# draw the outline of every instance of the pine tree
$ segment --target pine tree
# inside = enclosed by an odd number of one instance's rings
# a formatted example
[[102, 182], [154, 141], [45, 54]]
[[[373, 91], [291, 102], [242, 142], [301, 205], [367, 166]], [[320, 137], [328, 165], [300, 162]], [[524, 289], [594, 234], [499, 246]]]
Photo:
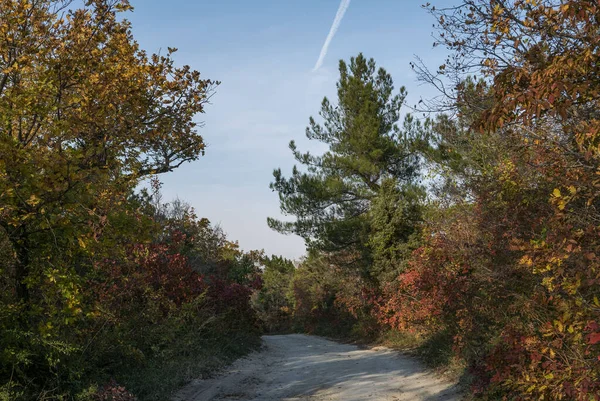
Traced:
[[296, 234], [304, 238], [310, 250], [329, 252], [345, 252], [363, 257], [368, 256], [368, 243], [371, 230], [368, 213], [385, 180], [391, 180], [400, 188], [414, 182], [417, 176], [419, 160], [416, 154], [412, 152], [412, 142], [421, 130], [421, 124], [409, 115], [405, 117], [402, 128], [398, 126], [406, 94], [403, 87], [395, 94], [391, 75], [382, 68], [377, 69], [375, 61], [360, 54], [355, 58], [351, 58], [349, 65], [341, 60], [339, 66], [340, 78], [337, 84], [337, 106], [324, 97], [320, 114], [324, 123], [318, 124], [313, 117], [306, 131], [307, 138], [328, 145], [328, 150], [320, 156], [300, 152], [293, 141], [289, 144], [295, 158], [302, 168], [294, 167], [291, 177], [285, 178], [279, 168], [274, 171], [274, 181], [270, 187], [279, 193], [281, 209], [284, 215], [296, 216], [295, 221], [283, 221], [268, 218], [270, 228], [285, 234]]

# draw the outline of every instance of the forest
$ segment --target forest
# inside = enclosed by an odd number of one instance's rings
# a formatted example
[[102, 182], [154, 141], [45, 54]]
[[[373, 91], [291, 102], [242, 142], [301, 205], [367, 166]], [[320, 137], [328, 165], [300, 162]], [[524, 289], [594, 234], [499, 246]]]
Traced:
[[201, 158], [208, 149], [195, 116], [202, 113], [220, 84], [175, 61], [176, 49], [153, 55], [140, 48], [124, 15], [133, 9], [126, 0], [90, 0], [77, 7], [65, 0], [0, 0], [0, 400], [79, 400], [102, 401], [165, 400], [193, 378], [206, 377], [260, 346], [263, 333], [306, 333], [402, 350], [461, 383], [470, 400], [600, 400], [600, 81], [600, 5], [594, 0], [457, 0], [455, 7], [422, 6], [435, 23], [435, 41], [449, 53], [444, 65], [430, 66], [417, 60], [411, 65], [419, 81], [436, 89], [439, 96], [408, 105], [405, 87], [396, 87], [389, 72], [362, 53], [340, 62], [336, 99], [323, 98], [318, 118], [310, 118], [305, 137], [327, 148], [321, 155], [303, 151], [293, 140], [289, 147], [297, 165], [289, 175], [275, 168], [270, 186], [285, 218], [270, 218], [265, 224], [277, 232], [303, 237], [307, 255], [297, 262], [259, 250], [247, 251], [183, 200], [164, 200], [160, 176]]

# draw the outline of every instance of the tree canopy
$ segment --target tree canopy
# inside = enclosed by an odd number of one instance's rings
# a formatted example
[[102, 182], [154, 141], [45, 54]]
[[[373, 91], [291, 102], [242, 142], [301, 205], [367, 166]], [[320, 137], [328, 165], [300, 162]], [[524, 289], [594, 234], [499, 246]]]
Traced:
[[133, 39], [129, 23], [117, 15], [131, 8], [127, 1], [101, 0], [89, 1], [85, 7], [71, 11], [69, 1], [49, 0], [31, 2], [3, 0], [0, 4], [1, 29], [0, 56], [0, 222], [17, 252], [16, 280], [20, 296], [27, 297], [27, 285], [38, 244], [76, 241], [82, 248], [93, 234], [90, 225], [102, 226], [108, 208], [114, 207], [116, 199], [125, 194], [145, 176], [171, 171], [185, 162], [197, 159], [203, 152], [205, 146], [193, 117], [204, 109], [215, 83], [201, 78], [200, 73], [188, 67], [176, 67], [171, 57], [175, 49], [170, 49], [166, 55], [147, 55]]
[[367, 243], [370, 227], [367, 215], [372, 203], [386, 180], [392, 180], [395, 186], [400, 187], [413, 183], [417, 175], [419, 160], [411, 147], [411, 140], [419, 134], [420, 124], [409, 115], [405, 117], [402, 126], [398, 124], [401, 119], [401, 109], [407, 96], [404, 87], [395, 93], [391, 75], [382, 68], [377, 68], [375, 61], [360, 54], [348, 63], [341, 60], [339, 66], [340, 78], [337, 84], [337, 103], [333, 104], [325, 97], [322, 103], [320, 115], [323, 119], [322, 125], [312, 118], [306, 132], [307, 138], [325, 144], [329, 149], [322, 155], [300, 152], [293, 141], [289, 144], [296, 160], [302, 167], [294, 167], [291, 177], [285, 178], [280, 169], [274, 171], [274, 181], [270, 187], [279, 193], [282, 213], [295, 216], [296, 220], [291, 222], [268, 219], [269, 226], [279, 232], [297, 234], [305, 239], [310, 249], [332, 252], [364, 250]]

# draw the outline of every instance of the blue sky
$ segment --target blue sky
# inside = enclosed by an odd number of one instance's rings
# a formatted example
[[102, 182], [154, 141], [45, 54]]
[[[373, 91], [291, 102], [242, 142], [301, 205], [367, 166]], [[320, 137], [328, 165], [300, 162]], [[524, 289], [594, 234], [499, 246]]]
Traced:
[[269, 189], [273, 168], [280, 167], [288, 174], [294, 163], [288, 144], [290, 140], [295, 139], [300, 149], [319, 150], [318, 146], [308, 143], [304, 135], [309, 116], [317, 116], [323, 95], [335, 100], [338, 61], [362, 52], [390, 72], [397, 87], [407, 86], [410, 104], [434, 94], [431, 88], [420, 86], [409, 64], [418, 54], [432, 69], [442, 64], [444, 49], [433, 49], [431, 36], [433, 20], [421, 7], [422, 2], [417, 0], [352, 0], [321, 68], [317, 71], [312, 71], [339, 5], [339, 0], [130, 0], [135, 10], [127, 15], [133, 26], [134, 37], [150, 53], [173, 46], [179, 49], [175, 56], [176, 64], [188, 64], [208, 78], [222, 82], [205, 113], [196, 119], [206, 122], [202, 134], [208, 145], [206, 156], [162, 177], [165, 199], [180, 198], [189, 202], [200, 216], [222, 226], [231, 240], [238, 240], [243, 249], [263, 249], [269, 254], [280, 254], [290, 258], [298, 258], [305, 252], [302, 238], [282, 235], [270, 230], [266, 223], [267, 216], [280, 217], [278, 196]]

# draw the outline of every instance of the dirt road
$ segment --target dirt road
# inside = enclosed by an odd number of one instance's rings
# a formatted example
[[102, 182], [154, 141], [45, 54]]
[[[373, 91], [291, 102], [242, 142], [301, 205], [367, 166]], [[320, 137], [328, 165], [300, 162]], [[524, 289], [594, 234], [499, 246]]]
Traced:
[[174, 400], [181, 401], [240, 401], [310, 400], [315, 401], [335, 400], [344, 401], [379, 400], [426, 401], [442, 400], [455, 401], [460, 399], [457, 388], [428, 372], [414, 360], [386, 348], [361, 349], [355, 346], [337, 343], [319, 337], [296, 335], [263, 336], [264, 346], [262, 350], [236, 362], [225, 374], [213, 379], [195, 381], [180, 392]]

